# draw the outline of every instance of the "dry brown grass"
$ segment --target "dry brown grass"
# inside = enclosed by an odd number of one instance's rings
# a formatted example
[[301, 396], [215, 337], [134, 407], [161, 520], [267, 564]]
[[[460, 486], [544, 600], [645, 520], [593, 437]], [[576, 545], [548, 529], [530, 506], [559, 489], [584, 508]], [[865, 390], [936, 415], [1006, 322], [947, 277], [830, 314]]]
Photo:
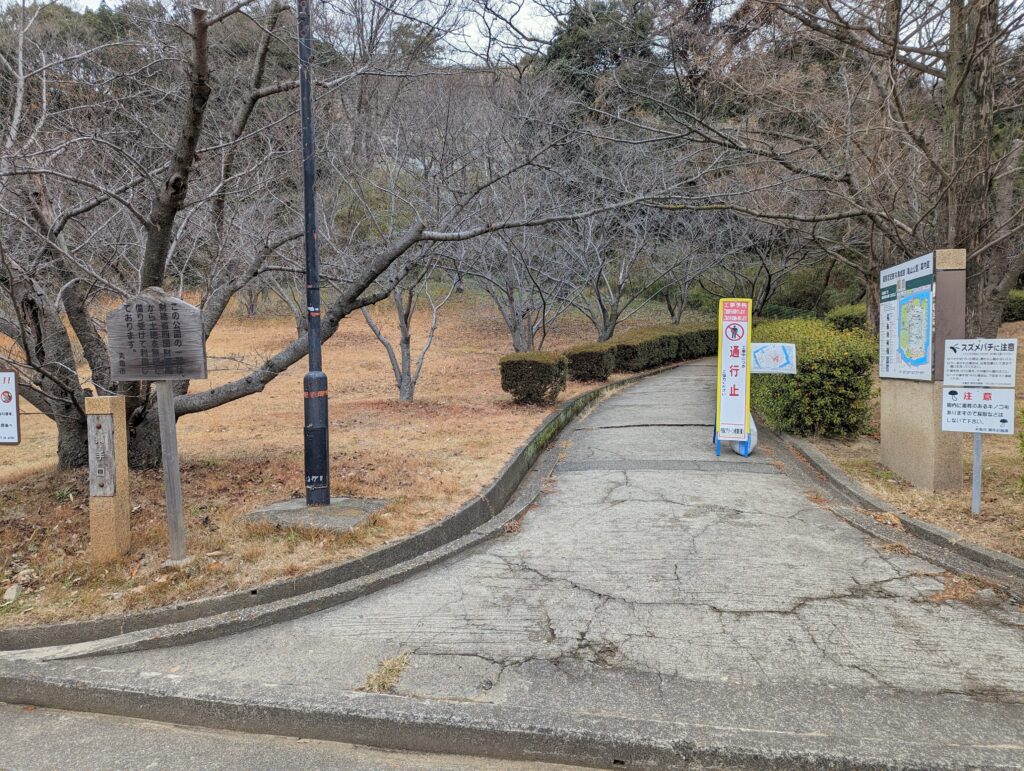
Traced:
[[[399, 404], [384, 350], [358, 315], [345, 320], [338, 334], [325, 346], [325, 368], [330, 376], [332, 493], [388, 499], [389, 505], [350, 534], [334, 535], [245, 525], [239, 517], [257, 505], [302, 494], [302, 378], [305, 362], [295, 365], [258, 394], [203, 414], [184, 417], [178, 422], [189, 551], [198, 558], [177, 574], [159, 572], [168, 551], [160, 472], [132, 473], [132, 552], [123, 561], [98, 568], [87, 561], [88, 509], [86, 473], [55, 471], [56, 432], [48, 418], [27, 415], [22, 446], [0, 448], [0, 590], [27, 567], [38, 575], [20, 602], [0, 607], [0, 626], [109, 615], [237, 589], [353, 558], [386, 542], [406, 536], [447, 515], [483, 488], [552, 409], [514, 405], [501, 390], [496, 359], [510, 350], [507, 333], [489, 301], [466, 295], [442, 311], [440, 326], [413, 404]], [[290, 318], [228, 319], [220, 325], [209, 342], [211, 378], [196, 389], [228, 381], [293, 337], [294, 325]], [[589, 324], [579, 317], [561, 321], [545, 345], [553, 349], [593, 338]], [[561, 402], [591, 387], [571, 383]], [[378, 316], [387, 328], [386, 305]]]
[[375, 693], [389, 693], [393, 691], [408, 664], [409, 657], [407, 652], [392, 658], [383, 660], [379, 664], [377, 669], [369, 675], [365, 684], [359, 690]]
[[[960, 491], [935, 494], [919, 490], [897, 477], [879, 462], [880, 449], [877, 437], [867, 437], [851, 442], [815, 440], [816, 445], [847, 473], [892, 507], [919, 519], [939, 525], [955, 532], [968, 541], [1024, 558], [1024, 467], [1017, 436], [985, 436], [984, 445], [982, 510], [979, 517], [972, 516], [970, 509], [971, 442], [965, 433], [963, 460], [964, 487]], [[1017, 390], [1018, 430], [1024, 430], [1019, 417], [1024, 406], [1024, 357], [1018, 357]], [[1024, 341], [1024, 321], [1001, 327], [1000, 337], [1015, 337]]]

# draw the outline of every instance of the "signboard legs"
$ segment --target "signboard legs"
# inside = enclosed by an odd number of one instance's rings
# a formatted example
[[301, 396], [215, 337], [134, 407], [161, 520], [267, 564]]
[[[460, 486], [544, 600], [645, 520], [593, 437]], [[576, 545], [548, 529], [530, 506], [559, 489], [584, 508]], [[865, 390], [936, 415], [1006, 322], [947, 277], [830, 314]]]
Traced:
[[166, 503], [167, 509], [171, 564], [186, 561], [185, 532], [182, 492], [174, 410], [174, 400], [173, 385], [172, 381], [158, 381], [156, 385]]

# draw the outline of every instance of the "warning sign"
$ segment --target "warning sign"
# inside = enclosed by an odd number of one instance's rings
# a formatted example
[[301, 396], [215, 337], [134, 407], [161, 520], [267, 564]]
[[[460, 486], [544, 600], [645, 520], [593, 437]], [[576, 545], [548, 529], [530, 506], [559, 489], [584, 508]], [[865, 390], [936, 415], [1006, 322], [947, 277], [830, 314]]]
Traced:
[[1014, 388], [1016, 376], [1017, 339], [965, 339], [959, 340], [947, 339], [945, 344], [944, 375], [943, 379], [946, 386], [986, 386], [990, 388]]
[[0, 445], [16, 445], [20, 443], [19, 399], [17, 389], [17, 380], [16, 373], [11, 371], [0, 371]]
[[750, 349], [749, 341], [752, 301], [748, 299], [726, 298], [719, 301], [719, 334], [718, 357], [719, 379], [717, 396], [716, 431], [719, 439], [725, 441], [746, 441], [750, 431], [749, 407]]
[[943, 408], [942, 431], [1001, 434], [1014, 434], [1014, 411], [1015, 401], [1013, 389], [1003, 389], [960, 387], [944, 387], [943, 392]]

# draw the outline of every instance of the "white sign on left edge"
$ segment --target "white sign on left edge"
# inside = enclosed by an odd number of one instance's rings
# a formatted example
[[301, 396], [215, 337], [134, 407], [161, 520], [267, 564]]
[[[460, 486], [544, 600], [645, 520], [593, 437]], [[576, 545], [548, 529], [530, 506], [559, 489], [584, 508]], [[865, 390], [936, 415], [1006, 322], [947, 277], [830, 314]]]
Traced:
[[20, 443], [20, 430], [19, 397], [17, 389], [17, 377], [15, 372], [9, 371], [0, 371], [0, 445], [16, 445]]

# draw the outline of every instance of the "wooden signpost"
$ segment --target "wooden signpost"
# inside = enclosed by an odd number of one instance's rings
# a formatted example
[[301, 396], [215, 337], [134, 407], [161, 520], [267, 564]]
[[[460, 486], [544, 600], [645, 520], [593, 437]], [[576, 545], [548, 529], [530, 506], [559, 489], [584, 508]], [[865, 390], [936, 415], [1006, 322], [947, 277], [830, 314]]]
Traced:
[[158, 288], [149, 288], [108, 315], [107, 321], [112, 377], [114, 381], [149, 381], [156, 385], [170, 545], [170, 564], [186, 561], [185, 531], [174, 405], [173, 381], [207, 378], [205, 340], [200, 310]]

